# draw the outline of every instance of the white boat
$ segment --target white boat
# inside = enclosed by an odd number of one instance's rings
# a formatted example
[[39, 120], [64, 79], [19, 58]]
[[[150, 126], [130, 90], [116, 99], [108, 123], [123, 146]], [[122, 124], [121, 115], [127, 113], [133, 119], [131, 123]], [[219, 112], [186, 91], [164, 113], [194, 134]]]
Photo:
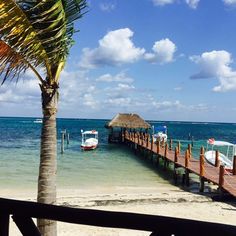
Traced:
[[236, 149], [236, 145], [228, 142], [222, 141], [217, 141], [212, 138], [207, 141], [207, 150], [204, 155], [205, 158], [210, 164], [215, 165], [216, 159], [216, 150], [220, 151], [219, 152], [219, 157], [220, 165], [224, 165], [227, 170], [231, 171], [233, 167], [233, 163], [232, 161], [235, 154]]
[[81, 130], [82, 138], [81, 148], [84, 150], [93, 150], [97, 148], [98, 144], [98, 132], [96, 130], [86, 131]]
[[154, 142], [158, 141], [162, 141], [167, 142], [167, 127], [165, 126], [158, 126], [156, 127], [152, 126], [153, 130], [153, 136]]
[[42, 123], [43, 122], [42, 119], [37, 119], [32, 122], [36, 123]]

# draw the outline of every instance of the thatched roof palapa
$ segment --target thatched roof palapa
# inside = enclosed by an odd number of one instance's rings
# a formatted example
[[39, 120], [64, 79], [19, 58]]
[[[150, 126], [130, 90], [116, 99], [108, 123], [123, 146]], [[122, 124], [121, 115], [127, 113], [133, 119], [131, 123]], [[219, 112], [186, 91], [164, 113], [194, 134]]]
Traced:
[[139, 115], [135, 114], [122, 114], [120, 113], [116, 115], [111, 121], [106, 124], [106, 128], [110, 128], [117, 127], [126, 128], [139, 129], [144, 128], [142, 129], [147, 129], [151, 128], [151, 125], [141, 118]]

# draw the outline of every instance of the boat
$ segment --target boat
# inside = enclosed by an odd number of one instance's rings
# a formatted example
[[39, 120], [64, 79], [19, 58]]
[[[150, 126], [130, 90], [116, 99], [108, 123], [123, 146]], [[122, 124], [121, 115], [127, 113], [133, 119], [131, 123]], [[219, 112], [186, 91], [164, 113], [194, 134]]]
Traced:
[[43, 123], [42, 119], [41, 120], [40, 118], [35, 120], [32, 122], [37, 123]]
[[235, 154], [236, 149], [236, 145], [228, 142], [222, 141], [217, 141], [213, 138], [207, 140], [207, 150], [204, 155], [204, 156], [208, 163], [215, 166], [216, 158], [216, 150], [220, 151], [219, 152], [219, 157], [220, 165], [224, 165], [225, 169], [229, 171], [232, 171], [233, 167], [233, 163], [232, 161]]
[[93, 150], [97, 148], [98, 144], [98, 131], [94, 130], [89, 131], [85, 131], [81, 130], [82, 139], [81, 148], [81, 149], [86, 150]]
[[153, 140], [154, 142], [161, 141], [167, 142], [167, 126], [158, 126], [156, 127], [152, 126], [153, 132]]

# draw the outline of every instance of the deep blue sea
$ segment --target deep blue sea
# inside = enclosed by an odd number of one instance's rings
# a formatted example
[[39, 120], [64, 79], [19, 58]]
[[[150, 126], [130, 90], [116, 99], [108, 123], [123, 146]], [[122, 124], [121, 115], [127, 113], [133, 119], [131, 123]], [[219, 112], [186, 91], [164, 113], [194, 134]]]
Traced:
[[[58, 143], [58, 154], [57, 158], [58, 162], [57, 181], [59, 187], [64, 187], [73, 188], [77, 187], [82, 188], [89, 188], [99, 186], [109, 187], [110, 186], [116, 186], [120, 187], [125, 186], [130, 187], [139, 185], [142, 186], [149, 186], [161, 181], [162, 179], [153, 168], [141, 159], [135, 156], [128, 148], [113, 144], [108, 144], [107, 139], [108, 131], [103, 127], [108, 120], [78, 119], [57, 119]], [[0, 117], [0, 187], [31, 188], [37, 185], [39, 159], [41, 123], [34, 123], [36, 118], [14, 118]], [[213, 137], [217, 140], [236, 142], [236, 124], [224, 123], [175, 122], [165, 122], [149, 121], [153, 125], [167, 125], [168, 129], [168, 137], [181, 141], [184, 149], [189, 142], [189, 136], [193, 137], [194, 141], [193, 150], [196, 156], [198, 156], [200, 145], [206, 145], [207, 139]], [[99, 146], [96, 150], [87, 152], [81, 151], [80, 147], [81, 139], [81, 129], [86, 130], [98, 130], [99, 134]], [[65, 129], [70, 133], [70, 142], [69, 146], [65, 148], [65, 154], [60, 154], [60, 145], [61, 131]]]

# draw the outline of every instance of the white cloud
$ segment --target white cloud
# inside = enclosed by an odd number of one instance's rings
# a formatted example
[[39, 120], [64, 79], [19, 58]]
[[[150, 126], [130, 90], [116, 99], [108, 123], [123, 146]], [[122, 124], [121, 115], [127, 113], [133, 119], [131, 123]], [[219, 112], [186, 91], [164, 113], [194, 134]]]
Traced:
[[214, 87], [212, 91], [219, 92], [223, 92], [231, 90], [236, 90], [236, 71], [235, 71], [229, 66], [232, 62], [231, 54], [226, 51], [223, 50], [219, 51], [214, 51], [201, 53], [203, 54], [199, 56], [193, 56], [189, 58], [200, 67], [200, 72], [196, 74], [191, 76], [192, 79], [211, 78], [217, 78], [220, 84], [219, 85]]
[[[152, 0], [154, 5], [157, 6], [162, 6], [170, 4], [177, 3], [180, 1], [176, 0]], [[185, 2], [190, 8], [195, 9], [196, 9], [200, 1], [201, 0], [185, 0]], [[235, 2], [235, 0], [234, 0], [226, 0], [224, 1]]]
[[117, 87], [113, 89], [120, 91], [128, 90], [132, 90], [136, 88], [132, 85], [119, 83]]
[[105, 101], [106, 104], [109, 104], [113, 106], [117, 106], [121, 108], [124, 107], [131, 107], [132, 99], [129, 97], [123, 97], [119, 98], [110, 98]]
[[104, 3], [106, 2], [102, 3], [99, 5], [101, 10], [106, 12], [110, 12], [116, 8], [116, 4], [114, 3], [110, 3], [108, 2]]
[[98, 108], [100, 104], [98, 100], [97, 102], [96, 96], [97, 92], [98, 94], [100, 89], [96, 88], [96, 84], [88, 77], [87, 72], [81, 71], [72, 71], [70, 72], [65, 70], [61, 73], [60, 94], [60, 98], [59, 102], [60, 102], [61, 109], [68, 109], [69, 106], [71, 110], [75, 109], [75, 107], [78, 111], [84, 109], [84, 107], [91, 109], [98, 109]]
[[181, 91], [183, 88], [179, 86], [180, 87], [176, 87], [175, 86], [174, 91]]
[[163, 64], [169, 63], [173, 61], [174, 54], [177, 49], [176, 45], [170, 40], [168, 38], [157, 41], [156, 41], [152, 49], [154, 53], [146, 53], [145, 55], [145, 59], [152, 63], [156, 63]]
[[94, 97], [94, 95], [90, 93], [86, 93], [85, 95], [84, 93], [83, 100], [83, 105], [84, 105], [89, 108], [95, 109], [99, 109], [99, 105], [100, 105], [98, 100]]
[[224, 4], [229, 5], [227, 6], [236, 5], [236, 0], [223, 0]]
[[145, 52], [145, 49], [137, 48], [134, 44], [131, 39], [134, 33], [128, 28], [120, 29], [108, 32], [103, 38], [99, 40], [99, 45], [96, 49], [84, 48], [83, 53], [81, 60], [79, 64], [81, 67], [91, 69], [99, 66], [110, 65], [114, 66], [119, 65], [126, 63], [132, 63], [138, 60], [142, 57]]
[[183, 106], [180, 102], [180, 101], [177, 100], [173, 102], [171, 101], [163, 101], [161, 102], [157, 101], [153, 101], [152, 104], [154, 107], [160, 110], [178, 109], [182, 107]]
[[153, 0], [153, 4], [157, 6], [163, 6], [169, 4], [171, 4], [175, 2], [175, 0]]
[[189, 6], [190, 8], [195, 9], [196, 9], [200, 1], [201, 0], [186, 0], [186, 2]]
[[123, 72], [122, 72], [120, 73], [119, 73], [113, 76], [112, 75], [108, 73], [109, 74], [105, 74], [96, 79], [96, 81], [107, 82], [118, 82], [127, 83], [131, 83], [135, 80], [129, 77]]

